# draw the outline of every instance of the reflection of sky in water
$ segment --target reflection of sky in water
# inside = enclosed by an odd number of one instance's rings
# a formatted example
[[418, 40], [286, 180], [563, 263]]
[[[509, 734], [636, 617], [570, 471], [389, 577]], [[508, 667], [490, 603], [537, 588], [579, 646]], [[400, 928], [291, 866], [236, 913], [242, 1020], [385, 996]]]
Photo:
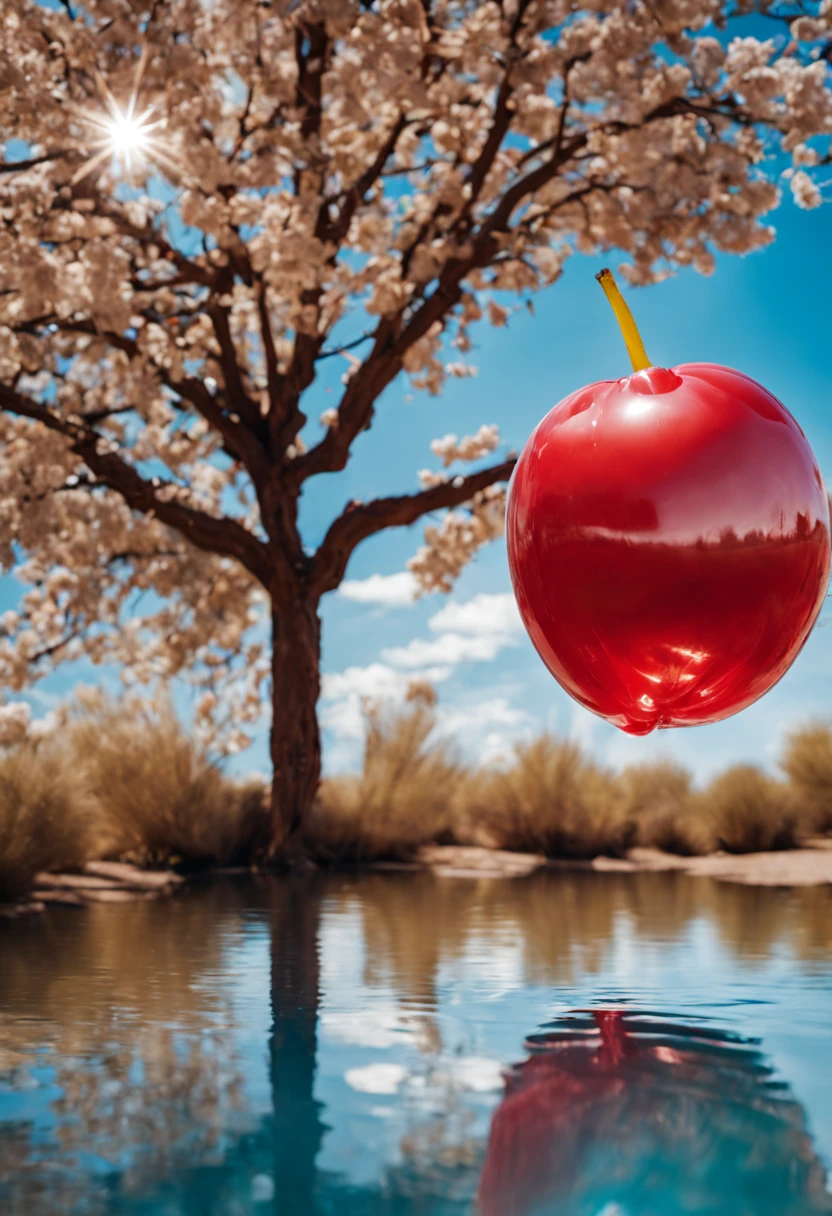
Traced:
[[[523, 1041], [533, 1027], [570, 1008], [617, 1000], [658, 1008], [696, 1011], [764, 1038], [764, 1048], [777, 1069], [809, 1111], [813, 1128], [827, 1146], [825, 1156], [832, 1162], [832, 1113], [828, 1100], [832, 1063], [821, 1069], [807, 1048], [807, 1035], [825, 1043], [832, 1035], [829, 1017], [830, 967], [799, 969], [781, 944], [738, 961], [708, 917], [694, 917], [681, 934], [658, 932], [645, 941], [624, 909], [603, 948], [601, 973], [583, 976], [586, 948], [579, 943], [565, 946], [577, 980], [564, 986], [524, 982], [522, 930], [491, 936], [473, 932], [463, 956], [438, 968], [436, 1008], [399, 1004], [392, 982], [368, 992], [361, 985], [365, 962], [356, 913], [331, 913], [324, 919], [322, 985], [332, 995], [324, 1005], [318, 1095], [330, 1111], [350, 1106], [350, 1122], [336, 1120], [318, 1161], [360, 1183], [372, 1179], [381, 1145], [395, 1158], [396, 1146], [415, 1110], [441, 1109], [449, 1088], [460, 1090], [471, 1103], [477, 1082], [447, 1066], [470, 1058], [507, 1063], [524, 1058]], [[396, 1105], [349, 1093], [344, 1081], [349, 1070], [372, 1067], [383, 1059], [401, 1069]], [[445, 1074], [438, 1089], [423, 1088], [427, 1068], [419, 1050], [425, 1016], [435, 1022], [447, 1056], [431, 1059], [430, 1068]], [[783, 893], [764, 891], [760, 898], [782, 903]], [[499, 1094], [488, 1087], [491, 1096], [475, 1104], [490, 1108]], [[385, 1123], [373, 1128], [373, 1117]]]
[[[527, 1058], [526, 1038], [571, 1009], [623, 1004], [756, 1039], [790, 1102], [799, 1103], [821, 1162], [832, 1164], [832, 1021], [832, 897], [827, 890], [783, 891], [734, 887], [671, 875], [623, 876], [561, 873], [524, 880], [473, 881], [390, 874], [355, 880], [316, 878], [287, 905], [280, 884], [209, 884], [174, 902], [68, 913], [0, 929], [0, 1208], [5, 1215], [120, 1213], [128, 1216], [335, 1211], [365, 1216], [468, 1212], [484, 1159], [490, 1121], [502, 1095], [501, 1070]], [[319, 924], [316, 1056], [312, 1054], [316, 999], [314, 929]], [[728, 1197], [713, 1213], [736, 1216]]]

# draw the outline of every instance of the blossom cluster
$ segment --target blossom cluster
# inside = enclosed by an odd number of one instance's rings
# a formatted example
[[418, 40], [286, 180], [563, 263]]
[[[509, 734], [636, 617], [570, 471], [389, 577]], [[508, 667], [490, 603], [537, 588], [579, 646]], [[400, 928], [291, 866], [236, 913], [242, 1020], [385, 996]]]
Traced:
[[492, 486], [476, 494], [468, 511], [449, 511], [439, 525], [431, 525], [425, 529], [425, 543], [407, 563], [409, 569], [415, 577], [419, 593], [449, 592], [458, 576], [483, 545], [503, 535], [505, 524], [506, 492], [502, 486]]
[[431, 450], [442, 462], [446, 468], [457, 461], [475, 461], [494, 451], [499, 445], [499, 427], [495, 424], [483, 424], [474, 436], [464, 436], [461, 440], [454, 434], [450, 433], [431, 442]]

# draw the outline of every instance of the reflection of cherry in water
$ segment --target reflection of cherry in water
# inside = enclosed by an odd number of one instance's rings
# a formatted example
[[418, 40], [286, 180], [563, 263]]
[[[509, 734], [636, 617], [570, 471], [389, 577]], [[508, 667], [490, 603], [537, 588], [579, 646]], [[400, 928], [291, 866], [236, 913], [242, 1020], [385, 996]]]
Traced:
[[669, 1216], [692, 1212], [725, 1216], [830, 1216], [832, 1201], [825, 1189], [825, 1172], [814, 1152], [801, 1108], [784, 1087], [772, 1081], [770, 1068], [754, 1045], [709, 1028], [661, 1023], [649, 1015], [602, 1010], [566, 1017], [547, 1033], [528, 1040], [533, 1055], [509, 1074], [504, 1098], [494, 1115], [478, 1196], [482, 1216]]
[[809, 634], [822, 605], [830, 572], [829, 508], [817, 462], [799, 425], [772, 393], [743, 373], [713, 364], [693, 363], [669, 369], [650, 365], [626, 305], [607, 270], [600, 277], [620, 316], [635, 370], [630, 377], [588, 385], [564, 399], [543, 419], [525, 446], [512, 479], [507, 512], [508, 558], [519, 609], [532, 641], [555, 679], [580, 703], [631, 734], [645, 734], [657, 727], [697, 725], [725, 718], [756, 701], [787, 671]]

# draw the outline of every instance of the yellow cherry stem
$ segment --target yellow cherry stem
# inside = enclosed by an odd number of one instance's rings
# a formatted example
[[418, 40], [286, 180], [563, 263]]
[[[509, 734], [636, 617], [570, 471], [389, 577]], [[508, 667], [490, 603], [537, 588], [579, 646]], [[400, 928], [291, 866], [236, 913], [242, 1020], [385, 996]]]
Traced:
[[630, 310], [619, 289], [612, 273], [609, 269], [603, 269], [596, 276], [610, 303], [618, 322], [635, 372], [651, 367], [651, 362], [647, 356], [643, 342]]

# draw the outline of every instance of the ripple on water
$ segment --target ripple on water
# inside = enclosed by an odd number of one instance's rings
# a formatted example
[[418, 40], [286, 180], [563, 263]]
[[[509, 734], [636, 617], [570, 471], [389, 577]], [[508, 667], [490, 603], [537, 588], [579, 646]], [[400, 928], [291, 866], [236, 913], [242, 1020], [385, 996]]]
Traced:
[[408, 873], [206, 882], [170, 901], [66, 911], [0, 928], [0, 1211], [5, 1216], [236, 1216], [276, 1213], [352, 1216], [681, 1216], [818, 1216], [832, 1212], [825, 1179], [832, 1156], [831, 896], [825, 888], [788, 892], [729, 886], [672, 874], [540, 873], [517, 879], [455, 879]]

